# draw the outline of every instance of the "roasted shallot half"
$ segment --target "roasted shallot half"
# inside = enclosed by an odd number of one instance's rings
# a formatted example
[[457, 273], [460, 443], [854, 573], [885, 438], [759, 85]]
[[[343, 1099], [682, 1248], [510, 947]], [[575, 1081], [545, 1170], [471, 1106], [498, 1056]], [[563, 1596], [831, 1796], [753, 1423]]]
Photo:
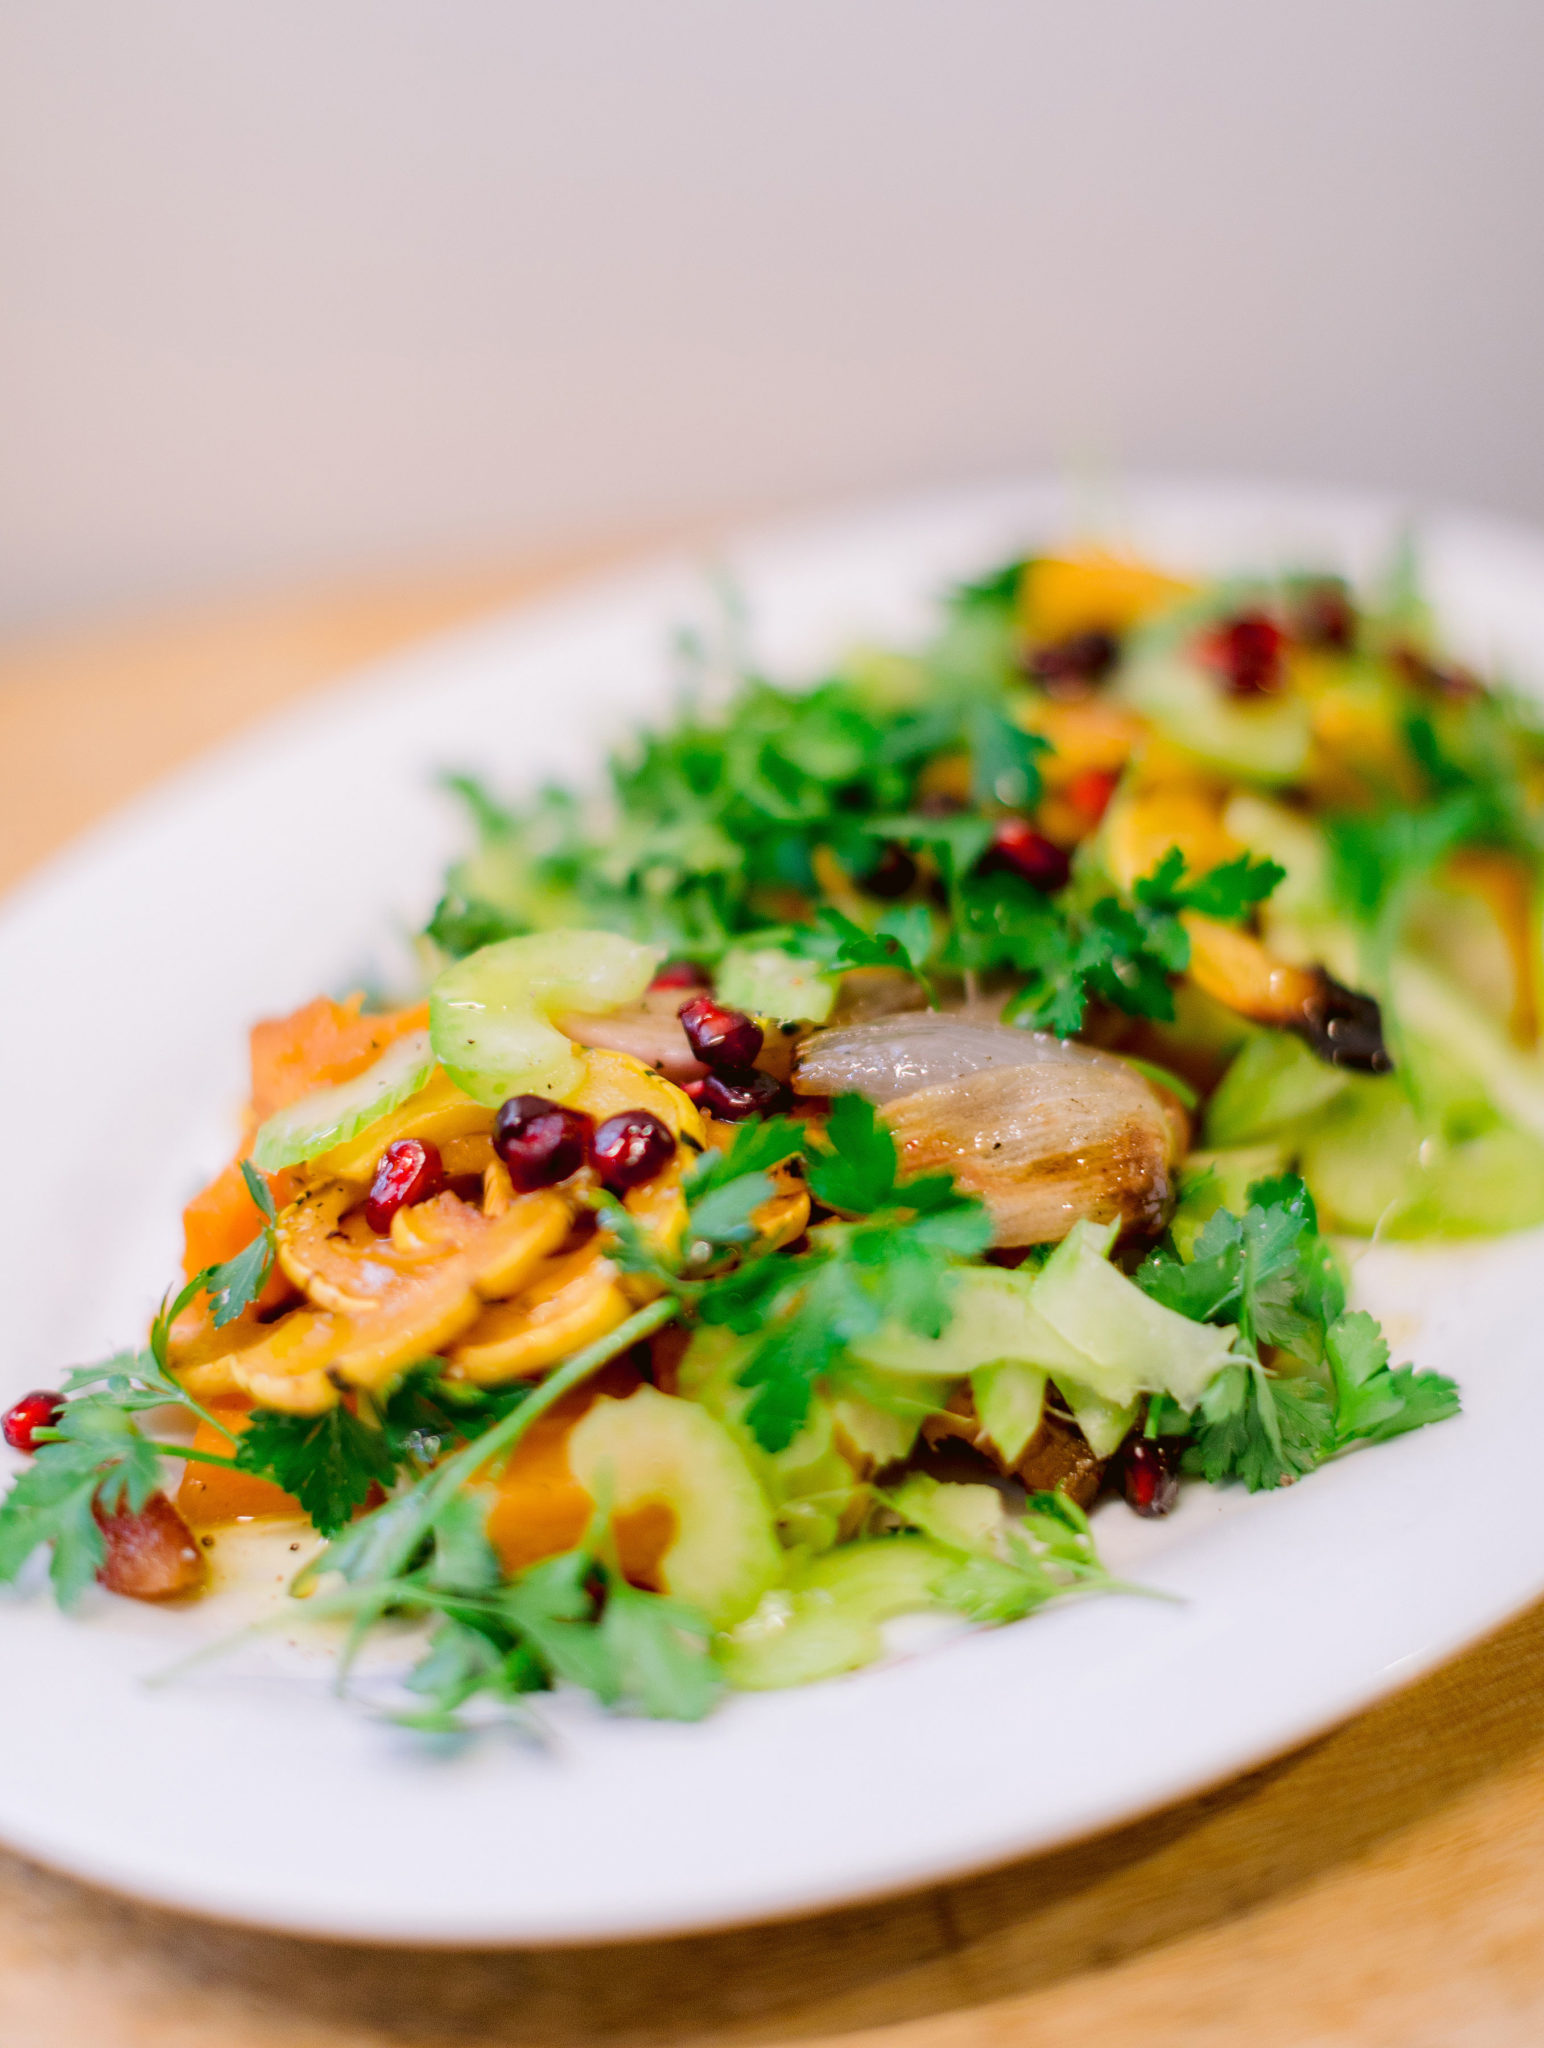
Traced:
[[1173, 1195], [1174, 1171], [1189, 1136], [1180, 1104], [1122, 1059], [1042, 1033], [940, 1013], [924, 1013], [816, 1033], [799, 1050], [793, 1085], [802, 1095], [860, 1094], [883, 1109], [908, 1173], [950, 1171], [963, 1189], [983, 1199], [992, 1215], [998, 1246], [1058, 1242], [1079, 1219], [1156, 1232], [1164, 1220]]

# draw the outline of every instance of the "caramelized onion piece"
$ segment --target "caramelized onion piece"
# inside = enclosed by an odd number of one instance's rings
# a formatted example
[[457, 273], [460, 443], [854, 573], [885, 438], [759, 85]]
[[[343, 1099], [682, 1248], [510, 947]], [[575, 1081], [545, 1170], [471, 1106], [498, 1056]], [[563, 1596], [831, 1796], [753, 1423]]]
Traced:
[[879, 1106], [922, 1089], [989, 1070], [1053, 1063], [1069, 1070], [1092, 1065], [1129, 1074], [1131, 1070], [1114, 1057], [1044, 1032], [1029, 1032], [958, 1012], [923, 1012], [819, 1031], [799, 1047], [792, 1083], [798, 1093], [832, 1095], [857, 1092]]
[[565, 1035], [584, 1047], [629, 1054], [679, 1084], [705, 1076], [707, 1069], [693, 1054], [679, 1017], [680, 1009], [694, 991], [677, 987], [651, 989], [633, 1003], [606, 1014], [568, 1013], [554, 1020]]
[[205, 1558], [184, 1518], [165, 1493], [156, 1492], [136, 1511], [125, 1507], [110, 1513], [97, 1504], [93, 1512], [104, 1537], [105, 1557], [97, 1577], [108, 1591], [147, 1602], [179, 1597], [201, 1590], [206, 1576]]
[[883, 1108], [909, 1174], [949, 1170], [964, 1189], [982, 1198], [994, 1218], [994, 1242], [1004, 1246], [1059, 1241], [1079, 1218], [1155, 1232], [1170, 1206], [1174, 1166], [1189, 1137], [1183, 1110], [1121, 1059], [1044, 1034], [937, 1013], [817, 1034], [801, 1048], [793, 1085], [804, 1094], [860, 1093]]

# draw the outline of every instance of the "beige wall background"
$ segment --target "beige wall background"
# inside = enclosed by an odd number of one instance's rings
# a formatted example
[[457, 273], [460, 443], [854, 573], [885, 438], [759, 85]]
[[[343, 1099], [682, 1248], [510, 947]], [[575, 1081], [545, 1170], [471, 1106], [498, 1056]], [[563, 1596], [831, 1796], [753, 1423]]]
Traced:
[[1543, 9], [1536, 0], [389, 0], [4, 0], [0, 7], [0, 625], [16, 626], [287, 580], [493, 558], [514, 549], [1033, 465], [1240, 470], [1382, 485], [1544, 516]]

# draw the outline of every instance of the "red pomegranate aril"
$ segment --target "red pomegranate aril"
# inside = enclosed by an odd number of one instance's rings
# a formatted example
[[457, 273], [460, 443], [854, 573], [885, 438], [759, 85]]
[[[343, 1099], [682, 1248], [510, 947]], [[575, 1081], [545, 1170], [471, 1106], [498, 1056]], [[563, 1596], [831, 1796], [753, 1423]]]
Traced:
[[693, 1054], [709, 1069], [742, 1069], [752, 1067], [762, 1048], [763, 1034], [760, 1027], [744, 1012], [727, 1008], [705, 994], [689, 1000], [680, 1010], [680, 1020]]
[[1202, 643], [1202, 658], [1220, 674], [1229, 692], [1238, 697], [1252, 697], [1276, 694], [1284, 682], [1282, 657], [1285, 637], [1279, 626], [1262, 612], [1244, 612], [1218, 626]]
[[605, 1120], [595, 1131], [591, 1149], [592, 1161], [601, 1180], [607, 1188], [618, 1194], [646, 1182], [662, 1171], [675, 1154], [677, 1140], [667, 1125], [653, 1113], [641, 1109], [621, 1112]]
[[1012, 873], [1044, 893], [1054, 894], [1066, 885], [1071, 872], [1068, 853], [1022, 819], [1007, 819], [998, 824], [983, 862], [984, 866]]
[[586, 1163], [593, 1134], [593, 1120], [582, 1112], [537, 1095], [519, 1095], [507, 1099], [496, 1114], [493, 1133], [493, 1147], [506, 1166], [515, 1190], [523, 1193], [555, 1184], [572, 1176]]
[[689, 960], [680, 959], [664, 962], [652, 979], [649, 985], [652, 990], [705, 989], [710, 986], [710, 976], [704, 968]]
[[6, 1444], [13, 1450], [30, 1456], [38, 1448], [34, 1434], [38, 1429], [55, 1427], [65, 1405], [64, 1397], [55, 1390], [33, 1390], [25, 1395], [5, 1412], [0, 1430]]
[[392, 1219], [401, 1208], [429, 1199], [444, 1186], [443, 1164], [438, 1148], [428, 1141], [405, 1139], [391, 1143], [381, 1155], [365, 1206], [365, 1216], [370, 1229], [381, 1235], [390, 1230]]
[[717, 1121], [738, 1122], [757, 1114], [769, 1114], [782, 1107], [786, 1100], [786, 1089], [774, 1077], [756, 1069], [717, 1069], [706, 1076], [697, 1099], [700, 1107]]
[[1179, 1497], [1178, 1455], [1181, 1439], [1136, 1437], [1128, 1441], [1122, 1458], [1122, 1477], [1124, 1496], [1129, 1506], [1143, 1518], [1158, 1518], [1171, 1512]]

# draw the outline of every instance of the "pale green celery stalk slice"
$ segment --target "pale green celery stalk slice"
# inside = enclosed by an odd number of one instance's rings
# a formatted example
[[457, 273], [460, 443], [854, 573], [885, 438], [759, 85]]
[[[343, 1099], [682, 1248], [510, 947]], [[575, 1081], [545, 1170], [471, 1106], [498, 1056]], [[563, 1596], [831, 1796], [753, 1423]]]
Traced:
[[1227, 1150], [1255, 1142], [1317, 1113], [1346, 1088], [1349, 1074], [1318, 1059], [1300, 1039], [1286, 1032], [1261, 1031], [1249, 1039], [1228, 1068], [1206, 1109], [1204, 1132], [1208, 1147]]
[[257, 1131], [251, 1153], [252, 1164], [260, 1171], [273, 1172], [314, 1158], [349, 1140], [405, 1102], [426, 1085], [435, 1064], [428, 1031], [416, 1031], [397, 1040], [363, 1073], [344, 1083], [318, 1090], [269, 1117]]
[[874, 1661], [883, 1651], [882, 1623], [900, 1616], [941, 1607], [936, 1586], [959, 1561], [950, 1551], [922, 1536], [905, 1535], [864, 1540], [844, 1546], [795, 1569], [787, 1586], [769, 1592], [751, 1617], [717, 1642], [717, 1658], [730, 1684], [747, 1690], [790, 1687], [851, 1670]]
[[1434, 968], [1406, 953], [1394, 961], [1392, 977], [1393, 1010], [1400, 1024], [1421, 1035], [1436, 1050], [1479, 1081], [1502, 1114], [1537, 1137], [1544, 1137], [1544, 1062], [1518, 1050], [1500, 1024], [1492, 1020], [1476, 1002]]
[[1104, 1458], [1112, 1456], [1131, 1429], [1140, 1410], [1140, 1402], [1113, 1403], [1069, 1378], [1058, 1381], [1058, 1388], [1095, 1457]]
[[715, 980], [715, 993], [719, 1002], [755, 1015], [781, 1021], [826, 1022], [837, 999], [839, 976], [818, 971], [810, 961], [776, 948], [732, 948], [723, 956]]
[[1227, 1361], [1237, 1329], [1196, 1323], [1152, 1299], [1107, 1261], [1117, 1226], [1100, 1227], [1079, 1220], [1034, 1281], [1034, 1304], [1040, 1315], [1086, 1362], [1070, 1375], [1091, 1393], [1116, 1407], [1125, 1407], [1145, 1392], [1164, 1392], [1189, 1409]]
[[1090, 1361], [1044, 1318], [1036, 1306], [1032, 1273], [985, 1266], [958, 1268], [951, 1280], [951, 1317], [940, 1337], [930, 1338], [898, 1324], [887, 1325], [874, 1335], [851, 1345], [851, 1352], [863, 1363], [890, 1373], [957, 1378], [1002, 1361], [1014, 1359], [1058, 1375], [1063, 1371], [1082, 1372]]
[[1299, 698], [1283, 697], [1243, 703], [1226, 700], [1213, 678], [1179, 651], [1152, 654], [1136, 661], [1116, 685], [1117, 695], [1148, 717], [1174, 742], [1207, 763], [1248, 780], [1269, 784], [1290, 782], [1303, 771], [1312, 737], [1308, 706]]
[[584, 1070], [580, 1051], [550, 1020], [559, 1013], [604, 1014], [643, 995], [663, 953], [607, 931], [568, 929], [516, 937], [485, 947], [444, 970], [430, 992], [430, 1035], [435, 1055], [456, 1084], [480, 1103], [495, 1107], [512, 1094], [526, 1092], [560, 1099], [580, 1083]]
[[1015, 1466], [1038, 1429], [1043, 1415], [1048, 1374], [1041, 1368], [1018, 1360], [1005, 1360], [974, 1369], [970, 1375], [972, 1394], [981, 1430], [1009, 1467]]
[[999, 1554], [997, 1539], [1009, 1524], [1002, 1497], [996, 1487], [986, 1483], [940, 1481], [925, 1473], [912, 1473], [888, 1492], [889, 1502], [905, 1521], [928, 1537], [952, 1549], [993, 1557]]

